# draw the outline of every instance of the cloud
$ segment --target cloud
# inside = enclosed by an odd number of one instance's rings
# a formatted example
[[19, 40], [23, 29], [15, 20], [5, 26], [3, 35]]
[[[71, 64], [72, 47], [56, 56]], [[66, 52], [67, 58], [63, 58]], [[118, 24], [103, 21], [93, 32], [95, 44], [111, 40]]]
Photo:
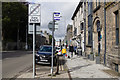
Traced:
[[59, 23], [59, 27], [57, 31], [55, 31], [55, 38], [60, 39], [60, 38], [64, 38], [66, 31], [67, 25], [71, 23], [72, 23], [72, 22], [71, 18], [79, 2], [68, 2], [70, 1], [66, 2], [53, 2], [55, 1], [51, 2], [46, 1], [48, 2], [42, 2], [39, 0], [34, 0], [36, 1], [31, 0], [31, 1], [36, 2], [40, 2], [41, 6], [41, 29], [46, 30], [50, 33], [52, 32], [48, 29], [48, 24], [51, 20], [52, 21], [53, 16], [53, 12], [55, 11], [59, 11], [60, 12], [62, 17], [61, 18], [60, 22]]

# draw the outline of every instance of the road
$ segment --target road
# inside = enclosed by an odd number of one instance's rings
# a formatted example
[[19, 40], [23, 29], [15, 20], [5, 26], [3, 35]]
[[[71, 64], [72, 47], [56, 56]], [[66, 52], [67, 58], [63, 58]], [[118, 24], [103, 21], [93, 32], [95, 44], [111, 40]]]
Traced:
[[8, 52], [3, 52], [2, 55], [2, 78], [12, 78], [18, 75], [20, 73], [18, 72], [24, 71], [30, 67], [32, 66], [32, 52], [30, 51], [10, 51]]

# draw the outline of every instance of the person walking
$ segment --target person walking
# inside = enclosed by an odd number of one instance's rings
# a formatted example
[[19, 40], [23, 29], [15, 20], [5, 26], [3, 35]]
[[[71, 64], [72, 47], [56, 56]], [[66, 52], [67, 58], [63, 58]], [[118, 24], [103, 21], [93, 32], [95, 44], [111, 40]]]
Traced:
[[76, 56], [77, 54], [77, 46], [74, 46], [74, 52]]
[[71, 52], [71, 57], [73, 57], [74, 48], [72, 44], [69, 49], [70, 54]]

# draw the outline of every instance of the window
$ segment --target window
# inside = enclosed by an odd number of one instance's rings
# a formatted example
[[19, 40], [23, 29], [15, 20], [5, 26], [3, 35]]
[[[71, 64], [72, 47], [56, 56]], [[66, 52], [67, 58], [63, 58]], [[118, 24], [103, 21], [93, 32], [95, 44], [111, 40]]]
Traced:
[[78, 35], [77, 34], [77, 29], [78, 28], [74, 27], [74, 36]]
[[115, 20], [116, 32], [116, 45], [120, 44], [119, 43], [119, 18], [118, 11], [116, 11], [115, 14]]
[[92, 39], [92, 33], [90, 25], [88, 28], [88, 45], [91, 45]]
[[80, 30], [83, 30], [83, 23], [81, 23]]
[[81, 5], [81, 15], [83, 12], [83, 5]]
[[88, 2], [88, 45], [91, 45], [92, 41], [92, 2]]

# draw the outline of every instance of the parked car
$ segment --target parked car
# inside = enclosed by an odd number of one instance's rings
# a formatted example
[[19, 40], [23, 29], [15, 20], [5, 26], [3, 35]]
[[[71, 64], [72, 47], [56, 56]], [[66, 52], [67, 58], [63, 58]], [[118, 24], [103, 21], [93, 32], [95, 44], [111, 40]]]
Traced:
[[[49, 45], [44, 45], [40, 47], [40, 49], [38, 50], [38, 52], [36, 53], [36, 55], [35, 55], [35, 61], [36, 61], [36, 63], [39, 63], [39, 64], [51, 64], [51, 58], [52, 58], [52, 46], [49, 46]], [[55, 52], [54, 52], [54, 54], [53, 54], [53, 64], [56, 65], [56, 55], [55, 55]], [[55, 51], [55, 50], [54, 51]]]

